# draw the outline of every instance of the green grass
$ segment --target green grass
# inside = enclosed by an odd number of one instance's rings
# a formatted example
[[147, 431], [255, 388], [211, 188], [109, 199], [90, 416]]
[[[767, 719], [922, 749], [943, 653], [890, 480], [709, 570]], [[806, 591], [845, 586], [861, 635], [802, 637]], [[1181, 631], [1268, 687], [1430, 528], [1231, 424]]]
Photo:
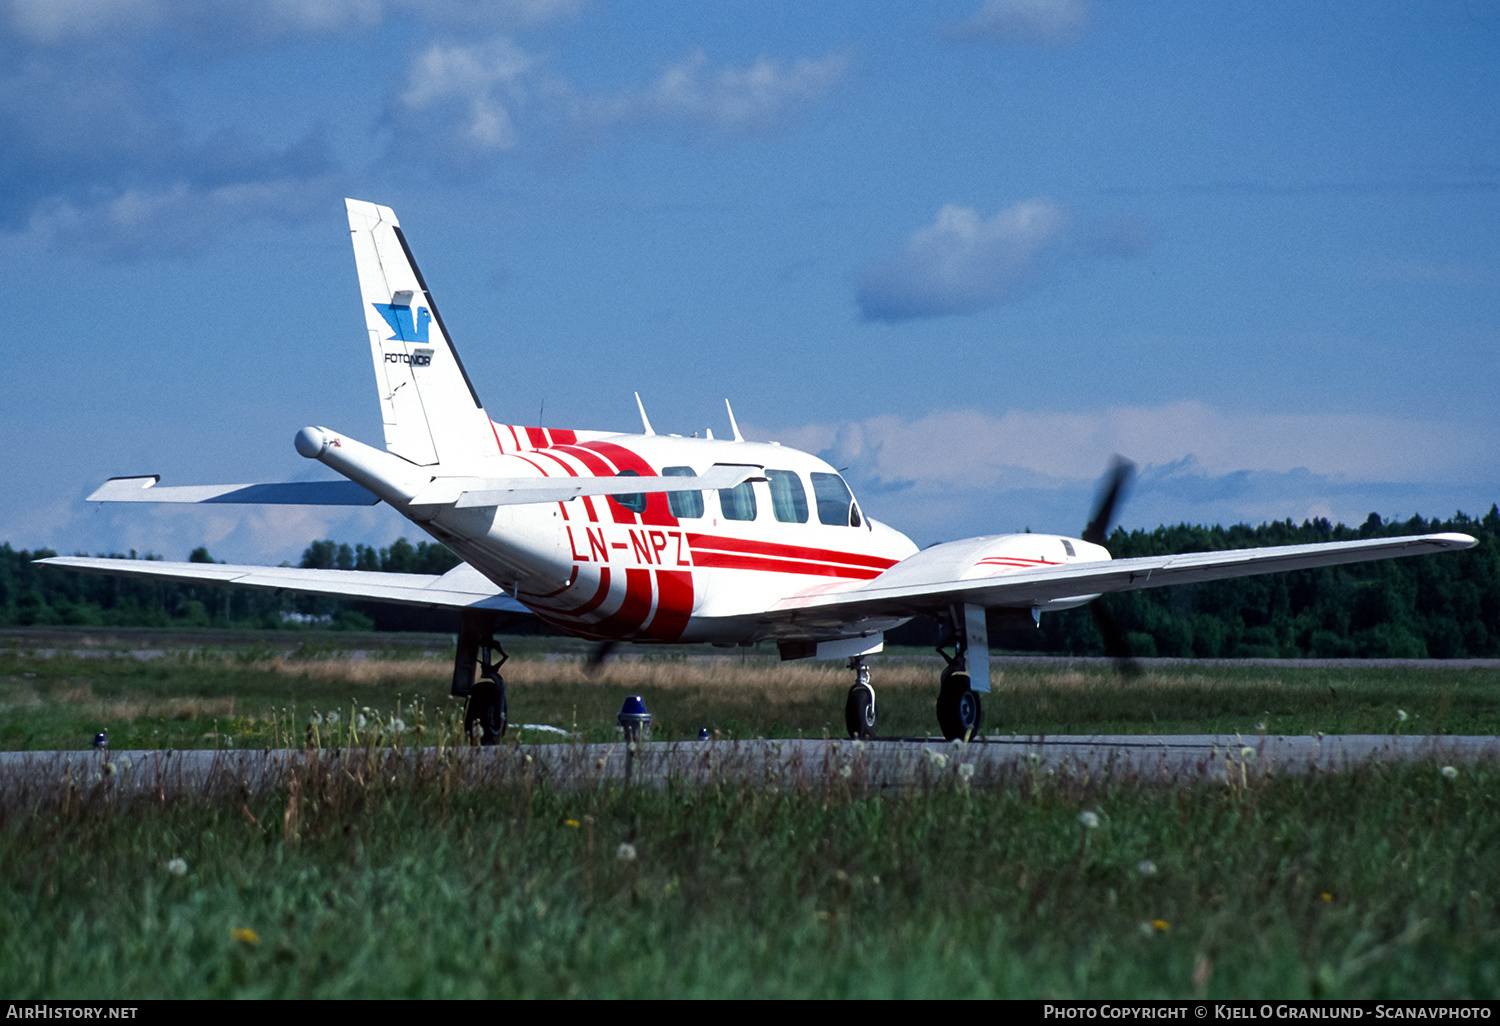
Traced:
[[[1435, 764], [1371, 765], [1336, 775], [1240, 778], [1177, 788], [1008, 768], [995, 778], [865, 794], [857, 776], [810, 788], [793, 782], [556, 790], [529, 774], [519, 757], [500, 773], [477, 777], [451, 754], [389, 755], [372, 773], [339, 773], [317, 758], [268, 795], [230, 789], [174, 800], [111, 797], [99, 789], [0, 802], [0, 991], [12, 998], [574, 996], [929, 997], [1500, 997], [1500, 765], [1462, 765], [1450, 779]], [[274, 649], [261, 639], [139, 633], [115, 643], [0, 642], [0, 748], [78, 748], [107, 727], [113, 748], [283, 745], [305, 741], [310, 713], [323, 715], [315, 741], [343, 741], [363, 713], [362, 744], [399, 709], [406, 745], [426, 745], [452, 727], [448, 639], [302, 638]], [[1500, 673], [1435, 665], [1418, 670], [1170, 666], [1127, 683], [1108, 671], [1007, 667], [986, 707], [989, 726], [1026, 733], [1495, 732], [1500, 724]], [[737, 656], [708, 660], [669, 650], [586, 679], [576, 659], [547, 660], [554, 639], [522, 642], [507, 669], [513, 723], [555, 723], [588, 740], [608, 740], [624, 694], [645, 693], [661, 737], [695, 737], [701, 725], [738, 737], [839, 734], [847, 671]], [[875, 664], [885, 733], [930, 733], [936, 665], [899, 653]], [[115, 651], [161, 649], [148, 661]]]
[[[116, 643], [84, 645], [86, 634], [42, 657], [33, 646], [0, 640], [0, 750], [78, 749], [106, 729], [113, 748], [259, 747], [300, 741], [308, 716], [338, 711], [345, 726], [361, 709], [436, 724], [457, 714], [462, 705], [448, 696], [452, 640], [440, 635], [421, 639], [311, 634], [274, 649], [251, 635], [227, 644], [211, 633], [156, 635], [141, 631]], [[993, 694], [985, 699], [985, 731], [1008, 734], [1181, 733], [1267, 734], [1354, 733], [1500, 734], [1500, 670], [1456, 668], [1437, 660], [1419, 669], [1178, 665], [1157, 668], [1123, 680], [1107, 667], [1051, 668], [998, 664]], [[616, 736], [615, 715], [626, 694], [643, 693], [654, 716], [654, 737], [667, 740], [696, 738], [701, 727], [733, 737], [839, 736], [850, 673], [836, 664], [780, 663], [771, 657], [640, 649], [644, 657], [612, 661], [596, 679], [582, 673], [580, 648], [558, 639], [525, 639], [506, 669], [512, 723], [548, 724], [600, 742]], [[872, 661], [883, 736], [925, 736], [934, 732], [937, 661], [928, 655], [895, 653]], [[159, 654], [145, 660], [129, 653], [143, 647]]]
[[164, 803], [82, 794], [0, 810], [0, 991], [12, 998], [293, 997], [1185, 997], [1500, 997], [1500, 920], [1493, 867], [1500, 863], [1500, 767], [1466, 765], [1450, 780], [1433, 765], [1373, 766], [1347, 773], [1171, 788], [1015, 772], [980, 789], [948, 785], [875, 795], [832, 786], [550, 789], [523, 772], [476, 782], [431, 761], [422, 775], [395, 769], [354, 777], [314, 766], [268, 797], [231, 792]]

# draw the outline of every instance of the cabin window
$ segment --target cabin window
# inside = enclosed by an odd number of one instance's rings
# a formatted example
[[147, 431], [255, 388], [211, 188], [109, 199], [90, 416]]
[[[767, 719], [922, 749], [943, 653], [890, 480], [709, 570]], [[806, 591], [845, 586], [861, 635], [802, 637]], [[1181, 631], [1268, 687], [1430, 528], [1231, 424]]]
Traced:
[[[676, 518], [701, 518], [705, 512], [702, 491], [667, 492], [670, 513]], [[697, 475], [692, 467], [685, 466], [663, 467], [662, 477], [692, 477]]]
[[1062, 545], [1065, 552], [1068, 557], [1075, 557], [1076, 553], [1073, 546], [1070, 541], [1066, 539], [1061, 539]]
[[799, 475], [792, 471], [768, 469], [766, 473], [769, 483], [774, 516], [777, 521], [793, 523], [805, 523], [808, 519], [808, 509], [805, 489]]
[[756, 518], [756, 501], [751, 482], [746, 481], [731, 489], [722, 489], [718, 491], [722, 515], [726, 520], [751, 521]]
[[[647, 502], [647, 497], [645, 493], [630, 493], [611, 496], [620, 506], [633, 513], [640, 514], [645, 513]], [[616, 476], [623, 477], [637, 477], [641, 476], [637, 470], [627, 469], [619, 472]]]
[[861, 521], [850, 490], [840, 475], [831, 473], [812, 473], [811, 476], [819, 520], [822, 524], [837, 526], [859, 526]]

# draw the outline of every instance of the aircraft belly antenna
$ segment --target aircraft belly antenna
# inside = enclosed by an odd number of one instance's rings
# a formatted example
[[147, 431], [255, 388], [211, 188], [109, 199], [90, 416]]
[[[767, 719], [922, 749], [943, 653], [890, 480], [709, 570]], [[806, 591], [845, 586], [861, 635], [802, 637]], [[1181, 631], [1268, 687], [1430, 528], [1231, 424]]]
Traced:
[[733, 440], [737, 442], [743, 442], [744, 440], [736, 421], [729, 401], [726, 397], [725, 401], [732, 430], [733, 436]]
[[645, 435], [649, 436], [656, 435], [648, 418], [641, 399], [638, 392], [634, 393], [640, 415]]

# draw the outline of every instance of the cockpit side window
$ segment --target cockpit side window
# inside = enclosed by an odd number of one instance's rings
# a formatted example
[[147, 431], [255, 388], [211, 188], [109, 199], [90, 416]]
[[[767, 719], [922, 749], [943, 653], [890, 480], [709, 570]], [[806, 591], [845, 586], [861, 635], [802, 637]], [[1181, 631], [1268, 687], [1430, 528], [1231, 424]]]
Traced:
[[819, 521], [823, 524], [837, 526], [860, 526], [861, 520], [851, 492], [839, 474], [813, 472], [811, 475]]
[[800, 477], [794, 471], [769, 469], [765, 473], [768, 478], [774, 515], [777, 521], [792, 523], [806, 523], [808, 519], [808, 509], [805, 489]]
[[[701, 518], [705, 511], [702, 491], [667, 492], [670, 512], [676, 518]], [[662, 477], [696, 477], [694, 469], [687, 466], [663, 467]]]

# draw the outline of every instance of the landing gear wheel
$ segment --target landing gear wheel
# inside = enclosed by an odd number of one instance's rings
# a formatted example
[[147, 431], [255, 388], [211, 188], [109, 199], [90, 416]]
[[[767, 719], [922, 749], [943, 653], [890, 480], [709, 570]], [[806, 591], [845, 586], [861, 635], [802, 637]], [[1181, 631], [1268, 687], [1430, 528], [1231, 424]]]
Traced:
[[464, 722], [466, 735], [471, 739], [475, 737], [477, 724], [480, 745], [488, 746], [497, 745], [507, 730], [507, 704], [503, 678], [496, 675], [483, 678], [474, 685], [467, 702]]
[[970, 688], [970, 678], [967, 671], [950, 666], [943, 671], [936, 711], [940, 729], [945, 739], [950, 741], [960, 739], [967, 741], [978, 735], [982, 725], [982, 706], [979, 695]]
[[845, 717], [847, 731], [851, 738], [870, 739], [876, 737], [878, 721], [878, 712], [876, 707], [872, 688], [867, 684], [856, 684], [850, 688], [846, 702]]

